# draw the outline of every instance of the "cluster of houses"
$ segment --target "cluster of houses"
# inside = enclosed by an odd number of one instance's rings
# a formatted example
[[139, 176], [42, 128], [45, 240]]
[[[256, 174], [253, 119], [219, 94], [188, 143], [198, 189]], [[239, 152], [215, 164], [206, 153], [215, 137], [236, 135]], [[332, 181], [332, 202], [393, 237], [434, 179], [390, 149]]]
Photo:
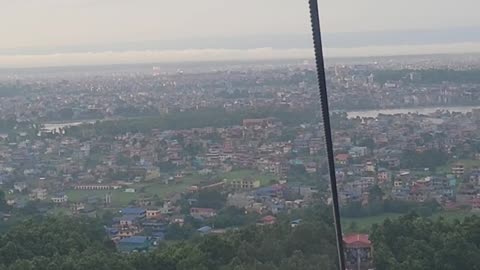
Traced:
[[[186, 223], [188, 218], [192, 218], [200, 222], [201, 226], [195, 228], [198, 235], [215, 234], [223, 234], [229, 229], [237, 228], [215, 228], [212, 222], [218, 213], [217, 209], [201, 207], [196, 206], [196, 199], [188, 199], [188, 214], [183, 213], [179, 201], [166, 200], [162, 206], [131, 206], [120, 209], [111, 222], [105, 229], [109, 237], [116, 243], [119, 250], [125, 252], [148, 250], [163, 241], [171, 228], [171, 225], [176, 224], [181, 227]], [[276, 224], [277, 214], [299, 208], [306, 207], [312, 202], [312, 196], [316, 191], [311, 189], [297, 187], [284, 184], [275, 184], [275, 185], [257, 188], [242, 189], [242, 192], [234, 192], [229, 194], [226, 203], [223, 207], [235, 207], [251, 213], [255, 213], [258, 218], [256, 225], [260, 226]], [[291, 222], [292, 227], [299, 225], [302, 221], [298, 219]], [[302, 199], [288, 200], [292, 193]]]
[[[369, 190], [375, 185], [379, 186], [387, 196], [395, 199], [419, 202], [435, 200], [447, 208], [469, 207], [474, 210], [478, 209], [478, 199], [480, 195], [480, 184], [477, 177], [480, 170], [480, 156], [471, 135], [479, 130], [478, 121], [480, 114], [475, 110], [471, 113], [452, 113], [439, 111], [429, 115], [411, 114], [383, 115], [373, 118], [365, 118], [343, 119], [349, 128], [336, 131], [334, 138], [336, 169], [336, 174], [339, 185], [339, 191], [341, 202], [345, 204], [356, 201], [368, 203]], [[434, 166], [423, 166], [420, 164], [435, 164], [429, 161], [434, 160], [441, 154], [447, 157], [441, 163]], [[412, 155], [421, 157], [426, 162], [419, 164], [413, 164], [408, 160]]]

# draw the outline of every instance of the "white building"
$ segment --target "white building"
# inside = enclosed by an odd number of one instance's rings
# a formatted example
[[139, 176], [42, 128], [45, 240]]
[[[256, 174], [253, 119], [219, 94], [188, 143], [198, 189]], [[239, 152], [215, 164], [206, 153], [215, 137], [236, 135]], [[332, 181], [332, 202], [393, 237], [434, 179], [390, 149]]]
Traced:
[[59, 194], [57, 195], [52, 197], [51, 200], [55, 203], [59, 204], [66, 203], [68, 200], [68, 196], [65, 194]]

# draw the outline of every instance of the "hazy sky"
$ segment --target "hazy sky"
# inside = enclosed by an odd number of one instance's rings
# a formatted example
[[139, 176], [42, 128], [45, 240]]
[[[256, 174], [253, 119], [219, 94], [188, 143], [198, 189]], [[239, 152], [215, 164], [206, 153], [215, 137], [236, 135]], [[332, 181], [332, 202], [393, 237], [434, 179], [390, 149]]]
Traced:
[[[36, 51], [40, 48], [47, 54], [59, 53], [66, 54], [63, 50], [70, 47], [68, 53], [91, 52], [97, 53], [108, 51], [119, 44], [136, 43], [167, 40], [185, 40], [180, 49], [207, 49], [204, 44], [215, 44], [215, 40], [222, 40], [268, 36], [296, 37], [309, 34], [308, 0], [112, 0], [0, 0], [0, 38], [0, 59], [8, 59], [9, 63], [1, 62], [0, 66], [14, 65], [15, 57], [21, 54], [35, 62], [31, 54], [40, 54]], [[319, 0], [323, 31], [328, 33], [412, 30], [446, 30], [454, 28], [480, 28], [480, 2], [475, 0]], [[465, 40], [455, 40], [455, 42], [478, 42], [465, 36]], [[125, 47], [123, 52], [135, 50], [135, 46]], [[237, 49], [223, 46], [219, 45], [214, 49]], [[251, 42], [248, 49], [255, 49], [255, 42]], [[209, 41], [200, 45], [195, 40]], [[257, 47], [263, 47], [265, 42], [259, 42]], [[156, 50], [151, 45], [148, 50]]]

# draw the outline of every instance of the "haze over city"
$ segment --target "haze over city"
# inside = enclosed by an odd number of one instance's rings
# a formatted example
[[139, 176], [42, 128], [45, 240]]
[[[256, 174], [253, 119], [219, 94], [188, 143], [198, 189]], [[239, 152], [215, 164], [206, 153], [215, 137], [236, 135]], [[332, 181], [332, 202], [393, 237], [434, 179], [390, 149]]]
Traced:
[[[308, 6], [305, 1], [275, 1], [271, 0], [257, 1], [231, 1], [211, 0], [174, 3], [170, 1], [84, 1], [76, 0], [62, 1], [58, 0], [36, 1], [23, 0], [19, 1], [2, 1], [0, 34], [3, 38], [0, 47], [0, 68], [45, 66], [193, 61], [286, 59], [293, 58], [311, 58], [313, 54], [309, 30]], [[326, 57], [388, 55], [403, 54], [479, 52], [480, 31], [474, 28], [480, 25], [480, 19], [476, 14], [479, 4], [472, 0], [451, 1], [439, 3], [432, 0], [410, 1], [384, 1], [378, 0], [356, 1], [340, 1], [326, 0], [320, 2], [322, 25], [325, 36]]]

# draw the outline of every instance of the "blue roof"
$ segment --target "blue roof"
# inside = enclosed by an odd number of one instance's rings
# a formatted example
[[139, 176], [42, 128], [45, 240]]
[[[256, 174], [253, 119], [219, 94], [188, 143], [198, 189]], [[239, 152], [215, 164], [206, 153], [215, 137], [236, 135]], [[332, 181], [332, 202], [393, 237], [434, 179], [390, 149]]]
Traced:
[[142, 208], [126, 207], [128, 208], [123, 208], [120, 212], [125, 215], [140, 215], [145, 213], [146, 211], [146, 210]]
[[131, 215], [125, 215], [121, 217], [120, 220], [122, 220], [133, 221], [137, 219], [137, 216]]
[[196, 231], [198, 231], [202, 233], [206, 233], [210, 232], [212, 228], [209, 226], [205, 226], [200, 228]]
[[302, 220], [303, 219], [297, 219], [290, 222], [293, 224], [300, 224]]
[[118, 232], [118, 229], [112, 228], [106, 228], [107, 233], [111, 235], [115, 235], [118, 234], [119, 230]]
[[119, 243], [130, 244], [142, 244], [148, 241], [148, 238], [145, 236], [132, 236], [123, 239], [119, 241]]
[[163, 232], [156, 232], [152, 233], [152, 235], [153, 237], [163, 239], [165, 235]]

